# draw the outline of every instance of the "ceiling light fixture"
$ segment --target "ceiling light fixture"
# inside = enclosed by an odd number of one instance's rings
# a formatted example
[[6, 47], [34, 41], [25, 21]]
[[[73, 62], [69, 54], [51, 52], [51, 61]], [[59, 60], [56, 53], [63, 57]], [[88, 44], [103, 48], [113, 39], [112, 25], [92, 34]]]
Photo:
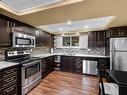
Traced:
[[89, 27], [85, 25], [84, 28], [88, 28]]
[[67, 21], [67, 24], [70, 25], [73, 23], [71, 21]]

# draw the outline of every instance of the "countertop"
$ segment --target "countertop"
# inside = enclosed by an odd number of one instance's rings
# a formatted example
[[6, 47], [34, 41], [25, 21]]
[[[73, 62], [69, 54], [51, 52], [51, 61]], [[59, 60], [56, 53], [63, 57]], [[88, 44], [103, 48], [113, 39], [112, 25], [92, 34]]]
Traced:
[[83, 57], [87, 57], [100, 58], [109, 58], [109, 56], [96, 55], [82, 54], [76, 54], [72, 55], [60, 53], [45, 53], [45, 54], [31, 55], [31, 57], [37, 57], [44, 58], [56, 55], [61, 55], [70, 56], [74, 56]]
[[10, 62], [4, 61], [0, 61], [0, 70], [8, 67], [14, 66], [20, 64], [18, 63]]

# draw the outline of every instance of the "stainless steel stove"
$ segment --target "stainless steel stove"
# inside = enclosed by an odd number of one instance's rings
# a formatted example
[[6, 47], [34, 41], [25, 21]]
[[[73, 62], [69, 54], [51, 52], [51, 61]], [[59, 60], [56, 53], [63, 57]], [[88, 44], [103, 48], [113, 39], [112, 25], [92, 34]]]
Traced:
[[20, 73], [21, 77], [21, 84], [22, 94], [20, 95], [24, 95], [26, 94], [41, 81], [41, 62], [40, 58], [34, 57], [30, 57], [30, 51], [31, 53], [30, 49], [20, 48], [10, 48], [12, 49], [8, 49], [6, 52], [6, 61], [17, 62], [15, 63], [20, 63], [21, 75]]

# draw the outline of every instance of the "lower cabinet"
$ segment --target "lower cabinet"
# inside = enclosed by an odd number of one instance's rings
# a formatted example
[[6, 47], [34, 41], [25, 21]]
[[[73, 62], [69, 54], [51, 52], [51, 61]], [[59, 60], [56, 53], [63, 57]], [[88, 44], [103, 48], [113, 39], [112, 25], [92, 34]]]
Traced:
[[61, 60], [60, 69], [62, 71], [72, 72], [82, 74], [82, 58], [78, 57], [68, 56], [61, 56]]
[[91, 57], [83, 57], [69, 56], [61, 56], [60, 70], [63, 71], [75, 73], [79, 74], [83, 74], [83, 60], [90, 60], [97, 61], [97, 68], [98, 66], [100, 73], [101, 71], [101, 74], [105, 75], [105, 71], [107, 68], [108, 70], [110, 66], [109, 62], [110, 64], [109, 59], [110, 58], [97, 58], [93, 57], [95, 58]]
[[54, 61], [54, 57], [52, 55], [51, 57], [47, 57], [42, 59], [42, 78], [46, 77], [47, 75], [53, 71], [55, 66]]
[[18, 73], [18, 67], [16, 66], [12, 66], [14, 67], [11, 67], [4, 69], [0, 71], [0, 78], [1, 76], [0, 81], [0, 95], [18, 95], [18, 87], [17, 89], [18, 86], [18, 82], [17, 84], [18, 80], [17, 82], [18, 75], [17, 71]]

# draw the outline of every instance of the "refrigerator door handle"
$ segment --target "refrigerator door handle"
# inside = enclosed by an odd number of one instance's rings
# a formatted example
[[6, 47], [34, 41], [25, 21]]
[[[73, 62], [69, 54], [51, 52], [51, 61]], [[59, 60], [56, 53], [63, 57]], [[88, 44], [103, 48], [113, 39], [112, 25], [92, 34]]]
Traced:
[[114, 69], [114, 64], [115, 52], [115, 43], [113, 39], [112, 44], [112, 69]]

